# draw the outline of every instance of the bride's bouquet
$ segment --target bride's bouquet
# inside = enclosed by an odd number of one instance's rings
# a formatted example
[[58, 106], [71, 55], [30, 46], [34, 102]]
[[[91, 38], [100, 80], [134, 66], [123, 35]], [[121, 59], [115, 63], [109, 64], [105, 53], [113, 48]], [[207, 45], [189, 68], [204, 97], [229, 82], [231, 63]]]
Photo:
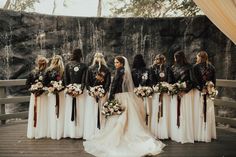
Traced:
[[153, 86], [153, 89], [154, 93], [169, 93], [169, 89], [171, 85], [172, 84], [170, 84], [166, 82], [161, 82], [157, 84], [158, 85]]
[[211, 81], [207, 81], [204, 88], [203, 89], [202, 94], [206, 94], [210, 99], [214, 99], [217, 95], [218, 94], [218, 90], [216, 90], [213, 82]]
[[73, 97], [77, 97], [77, 96], [82, 94], [83, 92], [81, 86], [81, 84], [80, 84], [72, 83], [74, 84], [70, 84], [66, 86], [65, 93]]
[[187, 86], [186, 83], [187, 82], [178, 82], [176, 83], [175, 83], [170, 86], [168, 86], [169, 92], [171, 95], [176, 95], [185, 90]]
[[101, 98], [105, 96], [105, 90], [104, 90], [102, 85], [97, 85], [99, 86], [90, 87], [88, 91], [88, 94], [93, 97], [97, 98]]
[[36, 96], [40, 96], [42, 94], [44, 94], [42, 93], [46, 90], [45, 89], [42, 82], [38, 80], [36, 80], [34, 84], [32, 84], [29, 90], [29, 91], [35, 95]]
[[123, 110], [124, 112], [124, 107], [123, 109], [121, 105], [117, 100], [113, 99], [115, 100], [107, 101], [102, 107], [102, 114], [105, 115], [106, 119], [108, 116], [116, 115], [118, 115], [122, 114]]
[[139, 97], [151, 97], [153, 93], [153, 89], [151, 87], [145, 86], [140, 86], [134, 89], [134, 93]]
[[52, 94], [58, 93], [64, 89], [64, 87], [61, 80], [59, 81], [51, 81], [50, 83], [50, 87], [47, 88], [49, 89], [47, 89], [49, 93], [50, 94], [54, 93]]

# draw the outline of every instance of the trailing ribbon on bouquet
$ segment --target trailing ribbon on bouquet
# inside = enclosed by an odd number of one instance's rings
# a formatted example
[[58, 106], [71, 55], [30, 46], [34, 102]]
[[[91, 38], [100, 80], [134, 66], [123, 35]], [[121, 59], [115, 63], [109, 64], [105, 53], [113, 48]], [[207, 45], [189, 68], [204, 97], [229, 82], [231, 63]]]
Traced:
[[33, 116], [34, 123], [34, 127], [38, 126], [37, 125], [37, 97], [38, 96], [34, 95], [34, 118]]
[[160, 119], [162, 116], [163, 118], [163, 93], [160, 93], [159, 98], [159, 104], [158, 117], [158, 123]]
[[96, 99], [96, 104], [97, 102], [98, 109], [97, 122], [97, 128], [100, 129], [100, 113], [99, 102], [99, 98], [98, 97], [94, 98]]
[[77, 112], [76, 107], [76, 97], [72, 97], [72, 108], [71, 117], [71, 121], [75, 121], [75, 125], [77, 125], [77, 114], [76, 110]]
[[149, 114], [149, 106], [147, 101], [147, 97], [143, 97], [145, 109], [146, 116], [145, 117], [147, 127], [148, 126]]
[[57, 118], [59, 118], [59, 93], [57, 92], [55, 93], [56, 99], [56, 103], [55, 107], [56, 113]]
[[177, 96], [177, 125], [179, 129], [180, 125], [180, 118], [181, 112], [180, 114], [181, 109], [180, 111], [181, 103], [181, 98], [178, 94]]
[[205, 94], [203, 94], [203, 108], [204, 120], [205, 124], [206, 122], [207, 108], [207, 95]]

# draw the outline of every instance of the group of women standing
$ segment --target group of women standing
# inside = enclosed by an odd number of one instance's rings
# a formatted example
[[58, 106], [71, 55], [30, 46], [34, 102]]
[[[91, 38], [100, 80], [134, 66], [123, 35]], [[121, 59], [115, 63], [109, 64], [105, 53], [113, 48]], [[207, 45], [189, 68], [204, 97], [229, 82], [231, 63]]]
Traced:
[[[39, 90], [31, 94], [27, 135], [28, 138], [47, 138], [57, 139], [69, 137], [72, 138], [82, 138], [87, 140], [84, 145], [86, 151], [97, 156], [133, 156], [154, 155], [160, 153], [164, 145], [159, 139], [166, 139], [170, 138], [175, 141], [183, 143], [198, 141], [210, 142], [212, 138], [216, 139], [215, 124], [214, 105], [211, 99], [202, 93], [207, 82], [211, 81], [215, 84], [215, 69], [208, 61], [207, 53], [203, 50], [197, 54], [197, 61], [195, 65], [190, 65], [187, 61], [183, 51], [177, 51], [174, 56], [175, 62], [171, 67], [166, 65], [164, 56], [160, 54], [155, 57], [154, 64], [148, 69], [141, 54], [135, 55], [132, 69], [129, 68], [128, 60], [123, 56], [119, 56], [115, 57], [114, 63], [116, 71], [111, 84], [111, 74], [102, 53], [95, 53], [93, 60], [92, 65], [88, 67], [81, 62], [82, 54], [80, 49], [74, 49], [71, 60], [66, 64], [65, 68], [61, 57], [58, 55], [53, 56], [49, 67], [47, 67], [48, 60], [44, 57], [40, 56], [36, 61], [36, 67], [29, 76], [26, 83], [27, 87], [32, 90], [32, 86], [40, 82], [45, 89]], [[185, 82], [186, 86], [183, 91], [175, 95], [170, 95], [167, 93], [154, 93], [148, 101], [150, 110], [148, 114], [148, 120], [145, 116], [147, 112], [143, 99], [137, 97], [134, 92], [134, 87], [147, 86], [153, 87], [161, 82], [165, 82], [172, 84], [179, 82]], [[102, 106], [106, 101], [116, 99], [125, 109], [121, 115], [116, 115], [106, 118], [101, 113]], [[72, 84], [80, 84], [81, 93], [73, 97], [62, 90]], [[104, 95], [101, 97], [94, 97], [87, 94], [86, 90], [90, 91], [93, 87], [101, 85], [104, 90]]]

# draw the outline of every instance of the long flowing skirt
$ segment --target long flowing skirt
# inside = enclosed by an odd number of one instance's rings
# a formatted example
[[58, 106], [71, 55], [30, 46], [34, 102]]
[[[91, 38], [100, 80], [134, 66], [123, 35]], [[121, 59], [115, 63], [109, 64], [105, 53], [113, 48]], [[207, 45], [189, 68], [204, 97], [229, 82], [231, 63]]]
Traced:
[[84, 142], [85, 151], [96, 156], [103, 157], [137, 157], [147, 155], [155, 155], [160, 153], [165, 145], [162, 142], [155, 139], [148, 130], [145, 123], [143, 107], [142, 106], [142, 102], [138, 99], [134, 93], [120, 93], [115, 95], [115, 98], [121, 103], [125, 110], [121, 115], [108, 117], [104, 128], [97, 133], [91, 140]]
[[178, 127], [177, 122], [177, 96], [172, 96], [171, 99], [171, 105], [169, 119], [170, 117], [170, 135], [171, 139], [177, 142], [186, 143], [194, 143], [194, 138], [193, 111], [193, 91], [191, 90], [182, 97], [181, 96], [180, 114], [179, 118], [180, 124]]
[[[163, 104], [161, 105], [160, 101], [159, 103], [159, 98], [160, 94], [157, 93], [153, 95], [152, 104], [152, 109], [151, 126], [151, 131], [153, 135], [157, 138], [162, 139], [168, 139], [169, 137], [169, 119], [170, 101], [170, 96], [166, 94], [163, 94]], [[160, 108], [162, 105], [162, 116], [161, 113], [161, 108]], [[159, 116], [157, 115], [160, 114]]]
[[61, 91], [59, 94], [59, 115], [57, 118], [56, 111], [56, 95], [54, 94], [49, 94], [48, 97], [48, 137], [52, 139], [58, 139], [58, 140], [62, 138], [63, 136], [64, 128], [65, 104], [65, 96], [64, 91]]
[[65, 103], [65, 114], [64, 131], [64, 139], [65, 137], [76, 138], [81, 138], [83, 137], [84, 125], [84, 110], [85, 104], [86, 94], [83, 94], [76, 97], [76, 114], [74, 119], [73, 122], [71, 118], [72, 116], [72, 109], [73, 107], [72, 102], [73, 98], [69, 95], [66, 94]]
[[[27, 137], [30, 138], [35, 138], [37, 139], [47, 137], [47, 132], [48, 114], [47, 96], [46, 94], [42, 94], [42, 95], [35, 98], [34, 94], [31, 94], [29, 108], [28, 122], [27, 133]], [[36, 122], [34, 127], [34, 125], [34, 114], [36, 114]], [[34, 112], [34, 106], [36, 103], [36, 112]], [[35, 100], [37, 101], [35, 104]]]
[[100, 128], [103, 128], [105, 124], [105, 118], [101, 113], [101, 107], [105, 102], [107, 99], [107, 95], [102, 98], [100, 98], [98, 104], [95, 99], [95, 98], [90, 96], [87, 94], [85, 103], [86, 101], [84, 112], [84, 126], [83, 139], [90, 139], [93, 135], [94, 137], [95, 133], [99, 131], [98, 124], [98, 115], [99, 113], [100, 123]]
[[195, 89], [194, 92], [194, 128], [195, 132], [194, 133], [194, 137], [195, 141], [210, 142], [211, 142], [211, 139], [216, 139], [216, 131], [215, 114], [214, 103], [212, 99], [207, 98], [206, 122], [204, 122], [203, 102], [203, 97], [200, 92], [199, 90]]

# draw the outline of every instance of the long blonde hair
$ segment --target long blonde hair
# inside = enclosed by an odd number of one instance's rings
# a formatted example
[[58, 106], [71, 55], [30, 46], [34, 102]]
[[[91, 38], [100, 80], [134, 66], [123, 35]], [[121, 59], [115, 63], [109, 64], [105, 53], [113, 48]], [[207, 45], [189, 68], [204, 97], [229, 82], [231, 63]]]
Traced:
[[208, 58], [208, 53], [207, 55], [206, 51], [201, 51], [196, 55], [201, 59], [195, 63], [197, 64], [202, 63], [204, 62], [209, 63]]
[[58, 69], [60, 74], [60, 77], [62, 77], [64, 72], [64, 64], [61, 56], [59, 55], [54, 55], [51, 61], [51, 63], [49, 67], [48, 68], [49, 71], [53, 69]]
[[98, 69], [99, 71], [102, 65], [103, 65], [107, 67], [107, 65], [103, 54], [99, 52], [96, 52], [94, 56], [94, 58], [91, 66], [94, 66], [96, 63], [97, 61], [99, 64], [99, 68]]
[[35, 63], [36, 65], [35, 70], [37, 71], [41, 71], [46, 69], [47, 68], [48, 60], [48, 59], [41, 55], [38, 55], [36, 60]]

